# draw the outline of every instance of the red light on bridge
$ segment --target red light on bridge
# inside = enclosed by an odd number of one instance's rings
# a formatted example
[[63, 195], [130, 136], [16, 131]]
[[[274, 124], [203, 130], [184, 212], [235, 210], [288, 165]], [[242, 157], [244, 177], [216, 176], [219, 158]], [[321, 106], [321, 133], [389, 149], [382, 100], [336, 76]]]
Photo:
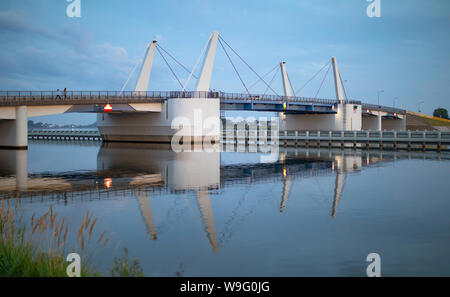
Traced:
[[110, 178], [105, 178], [104, 181], [104, 186], [108, 189], [112, 187], [112, 179]]
[[112, 106], [110, 104], [106, 104], [105, 106], [104, 104], [104, 111], [107, 112], [112, 111]]

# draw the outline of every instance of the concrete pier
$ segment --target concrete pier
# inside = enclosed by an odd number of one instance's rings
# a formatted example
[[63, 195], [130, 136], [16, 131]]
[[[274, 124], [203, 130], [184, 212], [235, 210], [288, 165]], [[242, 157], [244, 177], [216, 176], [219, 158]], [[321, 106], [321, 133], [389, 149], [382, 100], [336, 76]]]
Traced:
[[195, 98], [189, 99], [181, 98], [167, 99], [163, 105], [161, 112], [133, 113], [125, 113], [98, 114], [97, 117], [98, 128], [102, 136], [104, 141], [129, 142], [161, 142], [170, 143], [173, 137], [177, 136], [185, 142], [201, 142], [207, 138], [211, 139], [214, 142], [219, 141], [220, 133], [220, 100], [213, 98]]
[[21, 149], [27, 149], [28, 145], [28, 139], [27, 135], [28, 131], [27, 106], [17, 106], [10, 110], [10, 119], [4, 119], [0, 120], [0, 147], [8, 148]]

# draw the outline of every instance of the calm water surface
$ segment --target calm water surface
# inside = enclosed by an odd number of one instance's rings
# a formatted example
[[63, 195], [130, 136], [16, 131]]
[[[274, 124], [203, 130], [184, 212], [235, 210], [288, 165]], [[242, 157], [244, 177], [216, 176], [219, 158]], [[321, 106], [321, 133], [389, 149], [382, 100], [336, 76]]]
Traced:
[[98, 269], [107, 272], [115, 256], [121, 256], [125, 247], [130, 257], [138, 259], [145, 273], [150, 276], [343, 276], [366, 276], [367, 254], [375, 252], [381, 255], [381, 272], [383, 276], [450, 276], [450, 161], [449, 154], [372, 151], [368, 152], [280, 148], [279, 155], [250, 152], [187, 152], [176, 154], [165, 145], [31, 142], [28, 151], [0, 150], [0, 198], [13, 202], [15, 196], [26, 210], [25, 219], [44, 213], [52, 206], [60, 216], [65, 217], [75, 231], [88, 210], [98, 218], [96, 237], [105, 230], [113, 235], [106, 248], [97, 251], [91, 260]]

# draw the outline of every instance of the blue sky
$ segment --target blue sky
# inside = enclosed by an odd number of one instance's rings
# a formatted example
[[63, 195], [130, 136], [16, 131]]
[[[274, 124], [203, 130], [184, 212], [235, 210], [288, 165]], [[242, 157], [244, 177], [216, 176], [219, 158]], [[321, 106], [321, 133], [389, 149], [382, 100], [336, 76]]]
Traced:
[[[365, 0], [302, 0], [280, 1], [270, 0], [246, 1], [186, 0], [180, 1], [132, 0], [128, 1], [110, 0], [81, 0], [81, 18], [69, 18], [66, 14], [67, 0], [1, 0], [0, 5], [0, 90], [48, 90], [66, 87], [70, 90], [119, 90], [144, 51], [146, 44], [154, 39], [188, 67], [193, 66], [212, 31], [218, 30], [223, 38], [262, 76], [284, 59], [294, 90], [298, 89], [333, 56], [337, 57], [349, 99], [377, 103], [377, 90], [384, 90], [380, 97], [381, 104], [391, 106], [397, 96], [396, 105], [417, 111], [419, 102], [423, 100], [422, 111], [428, 113], [439, 107], [450, 109], [450, 44], [448, 36], [450, 26], [450, 0], [381, 0], [381, 18], [368, 18], [365, 10], [369, 3]], [[219, 45], [210, 88], [232, 92], [246, 92]], [[156, 54], [149, 90], [178, 90], [179, 86], [161, 58]], [[93, 115], [75, 114], [43, 118], [48, 122], [66, 122], [85, 123], [94, 121]], [[318, 96], [322, 98], [335, 98], [331, 70]], [[235, 63], [248, 86], [258, 79], [234, 56]], [[318, 89], [323, 76], [321, 74], [297, 95], [312, 97]], [[281, 78], [279, 74], [273, 82], [273, 88], [281, 94]], [[172, 63], [178, 76], [185, 80], [188, 74]], [[265, 86], [261, 83], [250, 90], [259, 93], [265, 92]], [[131, 79], [128, 89], [134, 87], [136, 75]]]

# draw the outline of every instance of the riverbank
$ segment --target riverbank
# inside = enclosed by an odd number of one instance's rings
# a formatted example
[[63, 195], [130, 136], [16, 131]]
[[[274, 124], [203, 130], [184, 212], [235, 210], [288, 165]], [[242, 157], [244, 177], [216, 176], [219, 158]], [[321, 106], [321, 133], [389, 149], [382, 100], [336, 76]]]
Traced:
[[420, 113], [409, 111], [407, 111], [407, 119], [406, 128], [409, 130], [419, 130], [424, 131], [422, 130], [432, 131], [436, 130], [437, 131], [450, 131], [450, 120], [435, 117]]
[[[0, 277], [67, 277], [67, 270], [70, 264], [64, 257], [68, 253], [67, 242], [70, 237], [68, 224], [55, 213], [51, 206], [48, 212], [35, 220], [34, 215], [28, 225], [23, 222], [23, 211], [17, 203], [13, 204], [3, 201], [0, 208]], [[105, 230], [96, 240], [92, 236], [97, 220], [91, 214], [87, 213], [77, 233], [77, 240], [79, 246], [76, 252], [83, 256], [80, 265], [80, 276], [87, 277], [108, 276], [98, 272], [95, 268], [90, 266], [87, 260], [92, 250], [87, 249], [91, 243], [96, 245], [96, 249], [104, 248], [108, 243], [112, 235], [107, 235]], [[114, 264], [110, 272], [110, 276], [144, 276], [137, 260], [129, 261], [127, 252], [125, 248], [125, 255], [114, 259]]]

